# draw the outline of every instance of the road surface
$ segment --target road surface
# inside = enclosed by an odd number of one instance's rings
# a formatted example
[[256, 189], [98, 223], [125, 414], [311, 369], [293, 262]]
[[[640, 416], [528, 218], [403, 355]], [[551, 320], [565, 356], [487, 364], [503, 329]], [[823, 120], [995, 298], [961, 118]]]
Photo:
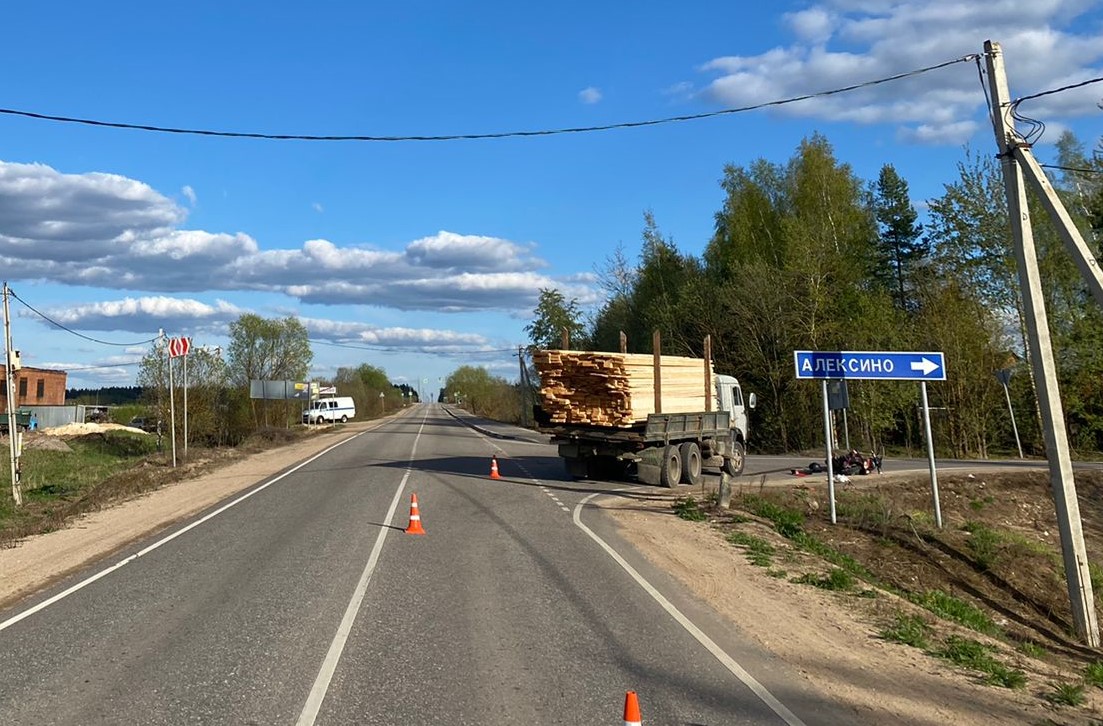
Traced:
[[[808, 690], [800, 676], [759, 649], [664, 573], [654, 570], [619, 539], [609, 521], [587, 502], [621, 485], [565, 481], [561, 462], [541, 437], [505, 428], [491, 436], [456, 419], [441, 406], [426, 404], [406, 409], [380, 427], [356, 436], [159, 536], [139, 543], [0, 614], [0, 722], [16, 724], [620, 724], [625, 691], [638, 691], [646, 724], [805, 724], [846, 722], [854, 718]], [[411, 495], [416, 493], [426, 536], [406, 535]], [[502, 480], [489, 478], [491, 455], [498, 455]], [[640, 496], [638, 487], [617, 496]]]

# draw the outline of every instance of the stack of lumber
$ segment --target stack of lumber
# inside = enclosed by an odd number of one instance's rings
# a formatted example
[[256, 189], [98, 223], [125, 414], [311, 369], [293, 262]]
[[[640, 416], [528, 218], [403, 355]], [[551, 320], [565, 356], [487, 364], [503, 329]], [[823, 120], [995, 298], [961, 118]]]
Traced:
[[[551, 350], [542, 350], [534, 353], [534, 363], [541, 380], [541, 406], [554, 423], [622, 427], [632, 427], [655, 412], [654, 357], [648, 354], [630, 354]], [[661, 356], [661, 413], [684, 413], [705, 411], [705, 372], [703, 359], [675, 356]]]

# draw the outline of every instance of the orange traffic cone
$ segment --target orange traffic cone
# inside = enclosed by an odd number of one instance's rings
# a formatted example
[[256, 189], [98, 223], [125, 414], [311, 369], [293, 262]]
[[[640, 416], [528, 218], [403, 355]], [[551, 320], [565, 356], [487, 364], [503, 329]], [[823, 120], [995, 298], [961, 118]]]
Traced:
[[635, 691], [627, 691], [624, 708], [624, 722], [625, 726], [642, 726], [642, 722], [637, 695]]
[[419, 511], [417, 495], [411, 493], [411, 500], [409, 522], [408, 526], [405, 530], [406, 534], [421, 535], [427, 534], [421, 524], [421, 520]]
[[492, 479], [501, 479], [499, 472], [496, 456], [492, 456], [492, 459], [490, 477]]

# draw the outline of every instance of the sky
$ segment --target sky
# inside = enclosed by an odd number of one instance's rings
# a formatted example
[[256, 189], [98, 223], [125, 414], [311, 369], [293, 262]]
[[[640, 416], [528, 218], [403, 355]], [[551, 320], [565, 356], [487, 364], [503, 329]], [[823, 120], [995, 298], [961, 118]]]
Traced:
[[[602, 302], [598, 274], [618, 249], [637, 260], [646, 210], [684, 253], [700, 254], [711, 236], [724, 166], [789, 160], [803, 139], [820, 132], [859, 177], [871, 182], [885, 163], [898, 169], [920, 211], [954, 179], [966, 152], [996, 153], [976, 63], [960, 62], [901, 80], [769, 108], [686, 121], [591, 132], [483, 139], [408, 141], [306, 141], [159, 133], [0, 114], [0, 268], [11, 289], [11, 333], [24, 365], [67, 370], [70, 389], [135, 385], [138, 363], [160, 331], [198, 346], [227, 346], [228, 325], [246, 313], [303, 321], [315, 352], [311, 378], [329, 380], [339, 368], [369, 363], [429, 394], [459, 365], [478, 365], [511, 381], [540, 290], [556, 288], [588, 310]], [[1013, 98], [1103, 77], [1103, 0], [894, 0], [740, 2], [531, 3], [196, 1], [186, 4], [113, 2], [4, 3], [0, 11], [6, 41], [0, 45], [0, 110], [131, 124], [274, 135], [403, 137], [469, 135], [614, 125], [741, 108], [850, 86], [979, 54], [989, 38], [1002, 46]], [[1071, 129], [1091, 151], [1103, 135], [1102, 83], [1024, 101], [1020, 110], [1047, 125], [1034, 150], [1042, 162], [1052, 161], [1058, 134]]]

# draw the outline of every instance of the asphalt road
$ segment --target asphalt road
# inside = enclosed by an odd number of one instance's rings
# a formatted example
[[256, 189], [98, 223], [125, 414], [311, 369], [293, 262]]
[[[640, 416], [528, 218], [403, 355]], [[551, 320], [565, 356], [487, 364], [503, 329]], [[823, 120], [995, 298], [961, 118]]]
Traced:
[[[435, 404], [408, 408], [384, 424], [252, 488], [250, 495], [187, 530], [187, 522], [0, 613], [0, 724], [620, 724], [625, 690], [638, 691], [645, 724], [805, 724], [853, 722], [853, 716], [806, 690], [799, 678], [661, 572], [654, 570], [619, 539], [605, 515], [585, 503], [619, 485], [564, 481], [561, 462], [539, 436], [495, 426], [496, 436], [464, 424]], [[405, 534], [412, 493], [417, 495], [426, 536]], [[502, 480], [489, 479], [490, 456], [499, 455]], [[24, 617], [27, 610], [67, 590], [66, 596]], [[646, 496], [639, 487], [617, 496]]]

